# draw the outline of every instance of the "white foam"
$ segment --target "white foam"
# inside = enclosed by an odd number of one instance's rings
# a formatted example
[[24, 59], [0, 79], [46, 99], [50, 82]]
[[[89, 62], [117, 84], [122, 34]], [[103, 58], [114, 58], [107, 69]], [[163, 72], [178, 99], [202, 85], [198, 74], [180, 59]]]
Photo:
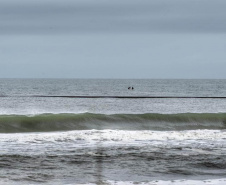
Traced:
[[[166, 181], [162, 180], [149, 181], [143, 182], [125, 181], [113, 181], [109, 180], [97, 183], [85, 183], [81, 184], [75, 183], [67, 183], [59, 182], [61, 183], [56, 182], [52, 183], [53, 182], [47, 183], [41, 183], [44, 185], [49, 185], [53, 184], [58, 185], [101, 185], [99, 184], [108, 185], [225, 185], [226, 183], [226, 179], [216, 179], [198, 180], [186, 180], [183, 179], [179, 180], [170, 180]], [[4, 181], [0, 181], [1, 184], [8, 185], [23, 185], [28, 183], [10, 182]], [[35, 184], [29, 183], [29, 185], [33, 185]]]
[[[136, 146], [140, 147], [145, 146], [155, 148], [183, 148], [192, 152], [199, 153], [208, 152], [210, 153], [219, 150], [221, 154], [222, 152], [226, 152], [226, 132], [217, 130], [201, 130], [179, 131], [133, 131], [111, 130], [86, 130], [81, 131], [56, 132], [40, 133], [29, 133], [7, 134], [0, 134], [0, 154], [13, 153], [17, 151], [26, 152], [35, 152], [37, 148], [40, 153], [51, 152], [55, 150], [67, 147], [68, 148], [96, 147], [98, 143], [105, 147], [112, 146]], [[16, 148], [19, 150], [11, 150]], [[31, 150], [32, 148], [36, 148], [35, 150]]]
[[135, 131], [113, 130], [83, 130], [79, 131], [55, 132], [50, 132], [34, 133], [0, 134], [1, 141], [10, 140], [21, 142], [28, 142], [32, 141], [33, 142], [38, 140], [43, 141], [60, 141], [67, 140], [65, 141], [74, 140], [98, 141], [96, 140], [104, 141], [111, 141], [118, 142], [116, 141], [125, 142], [148, 141], [170, 141], [174, 140], [181, 141], [188, 140], [186, 141], [205, 140], [211, 141], [222, 140], [222, 141], [226, 140], [226, 130], [198, 130], [176, 131]]
[[141, 185], [225, 185], [226, 183], [226, 179], [210, 179], [208, 180], [179, 180], [165, 181], [159, 180], [161, 181], [142, 182], [143, 183], [135, 182], [129, 182], [117, 181], [119, 182], [111, 181], [106, 182], [111, 185], [132, 185], [136, 184]]
[[[183, 180], [175, 180], [167, 181], [159, 180], [146, 182], [142, 182], [124, 181], [105, 181], [101, 183], [96, 183], [78, 184], [76, 183], [76, 185], [96, 185], [102, 184], [113, 185], [225, 185], [226, 183], [226, 179], [216, 179], [198, 180], [185, 180], [181, 179]], [[75, 184], [69, 184], [66, 185], [75, 185]]]

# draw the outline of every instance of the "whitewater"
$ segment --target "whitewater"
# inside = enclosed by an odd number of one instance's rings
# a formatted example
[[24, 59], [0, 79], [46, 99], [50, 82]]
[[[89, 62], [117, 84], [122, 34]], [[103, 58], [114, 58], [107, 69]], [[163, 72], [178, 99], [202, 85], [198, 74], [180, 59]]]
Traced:
[[[210, 97], [224, 97], [226, 92], [226, 80], [150, 80], [144, 79], [136, 80], [72, 79], [0, 79], [0, 184], [12, 185], [17, 184], [90, 184], [160, 184], [226, 184], [226, 100]], [[110, 98], [114, 96], [129, 96], [133, 97], [144, 96], [161, 96], [161, 98]], [[79, 96], [90, 96], [93, 98], [79, 98]], [[128, 86], [134, 86], [133, 90], [128, 90]], [[163, 98], [171, 95], [176, 98]], [[206, 97], [204, 98], [192, 98], [190, 97]], [[179, 96], [186, 97], [180, 100]]]

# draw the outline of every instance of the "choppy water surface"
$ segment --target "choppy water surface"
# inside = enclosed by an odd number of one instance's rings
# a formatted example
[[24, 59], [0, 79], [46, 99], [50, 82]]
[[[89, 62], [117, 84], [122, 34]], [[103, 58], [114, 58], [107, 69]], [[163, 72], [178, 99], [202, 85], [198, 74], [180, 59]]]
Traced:
[[[226, 175], [226, 99], [182, 99], [178, 98], [166, 99], [149, 99], [85, 98], [41, 97], [33, 97], [34, 95], [55, 96], [141, 96], [192, 96], [219, 97], [226, 96], [226, 80], [113, 80], [33, 79], [0, 79], [0, 184], [111, 184], [224, 184]], [[135, 90], [127, 90], [130, 85]]]

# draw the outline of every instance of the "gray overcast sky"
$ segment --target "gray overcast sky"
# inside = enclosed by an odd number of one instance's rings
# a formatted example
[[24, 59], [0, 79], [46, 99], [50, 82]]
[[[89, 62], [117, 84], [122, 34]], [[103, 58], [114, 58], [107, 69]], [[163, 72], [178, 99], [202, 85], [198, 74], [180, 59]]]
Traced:
[[226, 78], [226, 0], [220, 0], [99, 0], [0, 0], [0, 78], [126, 78]]

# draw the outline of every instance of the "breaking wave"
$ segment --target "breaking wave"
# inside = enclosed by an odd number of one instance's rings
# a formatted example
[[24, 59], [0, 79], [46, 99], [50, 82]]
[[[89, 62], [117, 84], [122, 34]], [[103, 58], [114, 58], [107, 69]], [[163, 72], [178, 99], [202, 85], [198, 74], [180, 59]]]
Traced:
[[135, 130], [167, 130], [185, 130], [208, 129], [226, 129], [226, 113], [192, 113], [170, 114], [156, 114], [152, 113], [142, 114], [111, 114], [113, 115], [99, 114], [86, 113], [78, 114], [68, 114], [62, 113], [60, 114], [42, 114], [33, 116], [21, 115], [0, 115], [0, 133], [8, 133], [31, 132], [42, 132], [57, 131], [80, 130], [88, 130], [95, 129], [99, 130], [104, 129]]

